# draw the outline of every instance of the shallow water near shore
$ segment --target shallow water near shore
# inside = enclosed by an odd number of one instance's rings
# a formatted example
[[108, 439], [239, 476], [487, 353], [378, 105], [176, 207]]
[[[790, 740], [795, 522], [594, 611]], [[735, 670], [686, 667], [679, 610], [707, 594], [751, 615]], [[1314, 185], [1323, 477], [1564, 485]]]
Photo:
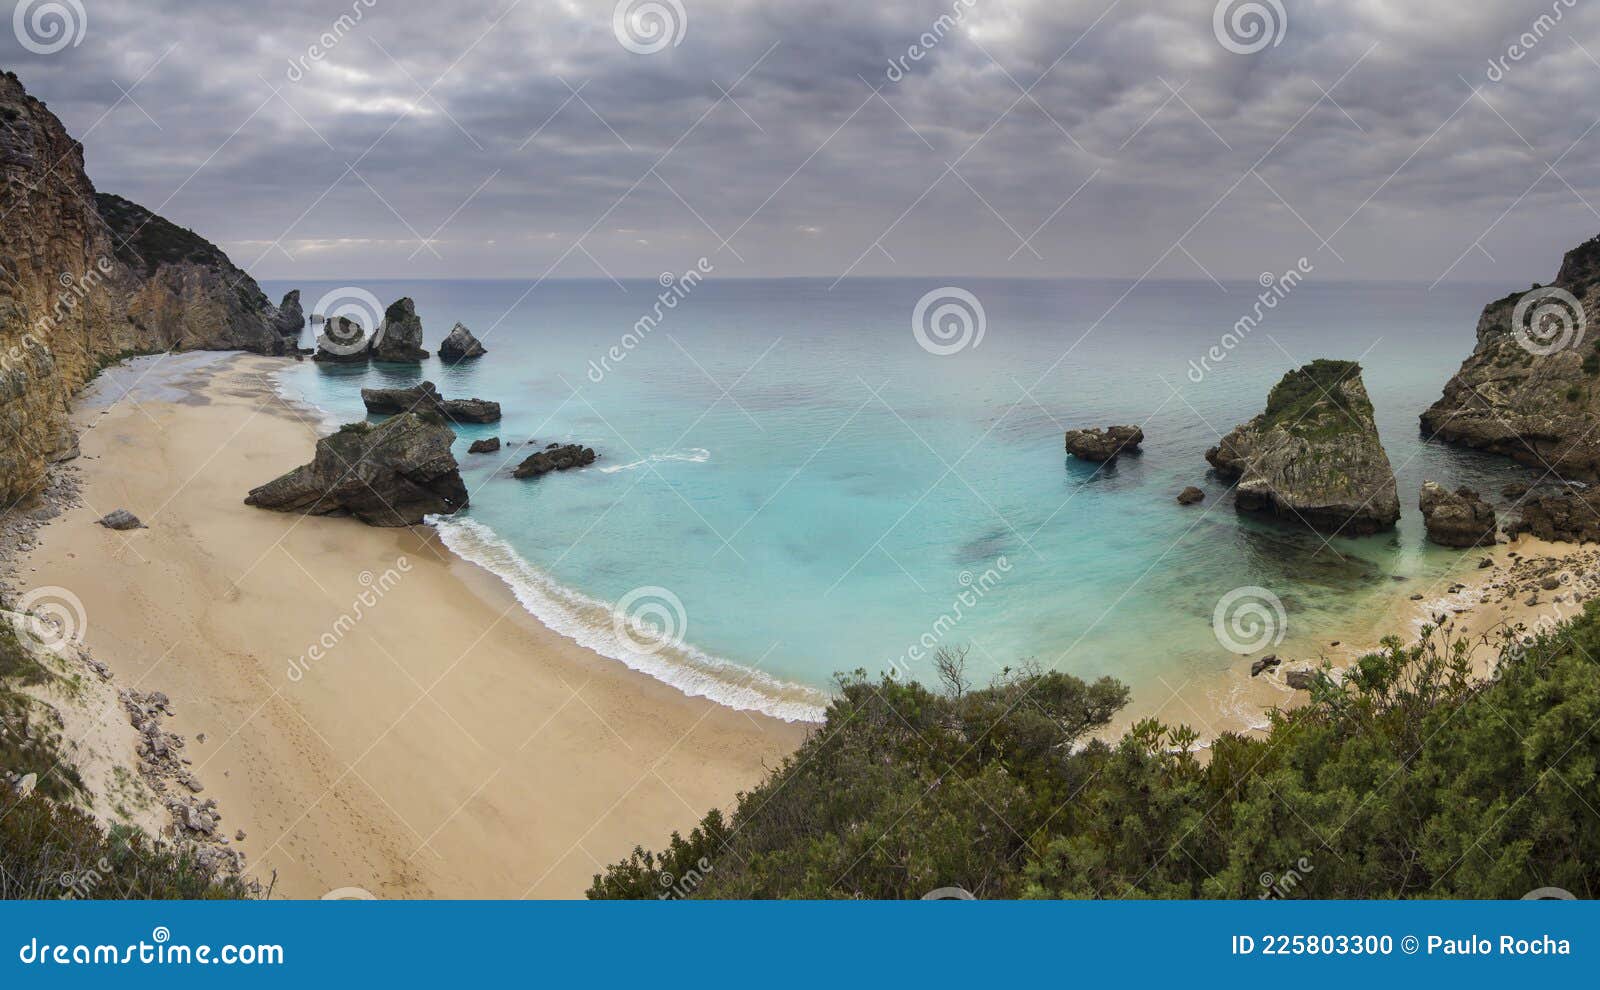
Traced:
[[[695, 285], [650, 331], [623, 342], [664, 290], [656, 281], [476, 281], [365, 281], [359, 285], [383, 302], [413, 296], [432, 351], [458, 319], [481, 337], [490, 355], [457, 367], [293, 365], [280, 376], [287, 394], [327, 411], [330, 422], [363, 418], [359, 388], [434, 380], [446, 395], [501, 401], [503, 423], [459, 428], [458, 454], [473, 506], [439, 528], [451, 549], [501, 575], [532, 614], [582, 643], [697, 695], [791, 719], [817, 717], [836, 670], [891, 671], [932, 681], [931, 662], [912, 648], [931, 642], [970, 647], [969, 672], [978, 682], [1027, 660], [1085, 676], [1114, 675], [1134, 688], [1135, 708], [1246, 664], [1212, 630], [1217, 602], [1236, 589], [1266, 589], [1282, 603], [1282, 638], [1243, 623], [1230, 644], [1306, 657], [1365, 634], [1402, 593], [1438, 592], [1474, 557], [1425, 545], [1415, 497], [1424, 478], [1489, 494], [1540, 474], [1488, 456], [1423, 442], [1417, 419], [1472, 347], [1477, 314], [1505, 285], [1321, 284], [1312, 273], [1218, 361], [1201, 359], [1257, 303], [1258, 283], [1001, 280], [973, 279], [721, 280]], [[1268, 389], [1288, 370], [1319, 356], [1360, 360], [1405, 512], [1395, 532], [1359, 539], [1322, 537], [1239, 516], [1202, 457], [1219, 435], [1263, 409]], [[981, 342], [942, 357], [918, 345], [910, 317], [923, 294], [950, 284], [972, 292], [986, 312]], [[1104, 467], [1074, 461], [1062, 451], [1062, 429], [1111, 423], [1142, 424], [1145, 453]], [[643, 650], [612, 622], [612, 605], [645, 588], [633, 601], [662, 601], [683, 646]], [[520, 457], [554, 441], [590, 444], [602, 455], [595, 467], [522, 482], [509, 477]], [[348, 282], [263, 285], [274, 298], [297, 286], [307, 311]], [[510, 446], [496, 455], [467, 455], [469, 442], [495, 435]], [[1206, 490], [1205, 503], [1185, 509], [1173, 497], [1188, 484]]]

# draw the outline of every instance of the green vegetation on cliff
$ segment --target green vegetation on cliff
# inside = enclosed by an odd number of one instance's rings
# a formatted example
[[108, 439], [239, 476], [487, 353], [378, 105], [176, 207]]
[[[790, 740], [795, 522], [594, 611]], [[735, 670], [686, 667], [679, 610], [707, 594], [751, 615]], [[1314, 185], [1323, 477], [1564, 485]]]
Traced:
[[1256, 736], [1220, 735], [1206, 760], [1195, 754], [1195, 732], [1146, 719], [1115, 741], [1083, 741], [1123, 706], [1128, 693], [1112, 680], [1089, 683], [1059, 674], [1023, 670], [979, 691], [965, 688], [958, 657], [948, 655], [943, 693], [891, 679], [845, 678], [824, 722], [801, 748], [738, 802], [729, 820], [714, 810], [686, 837], [675, 834], [659, 852], [640, 850], [595, 878], [590, 897], [918, 898], [940, 887], [959, 886], [980, 897], [1243, 898], [1292, 896], [1327, 898], [1516, 898], [1538, 887], [1561, 887], [1584, 899], [1600, 895], [1600, 818], [1592, 811], [1600, 767], [1600, 612], [1592, 605], [1579, 619], [1522, 647], [1508, 644], [1489, 680], [1472, 677], [1465, 644], [1386, 645], [1358, 662], [1339, 686], [1322, 677], [1306, 706], [1272, 714], [1269, 730]]

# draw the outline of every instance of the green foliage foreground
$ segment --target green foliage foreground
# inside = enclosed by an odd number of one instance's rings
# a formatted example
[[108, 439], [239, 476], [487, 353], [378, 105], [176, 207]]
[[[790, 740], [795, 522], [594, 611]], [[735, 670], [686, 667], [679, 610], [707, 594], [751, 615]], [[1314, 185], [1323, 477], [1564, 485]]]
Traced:
[[1394, 640], [1360, 660], [1338, 686], [1324, 676], [1305, 706], [1272, 714], [1268, 732], [1249, 736], [1222, 734], [1201, 760], [1193, 731], [1145, 720], [1113, 743], [1090, 739], [1128, 701], [1127, 689], [1107, 678], [1091, 684], [1067, 675], [1024, 670], [981, 690], [967, 690], [957, 656], [945, 658], [943, 693], [888, 678], [844, 677], [824, 724], [759, 786], [740, 796], [730, 821], [713, 809], [686, 838], [676, 834], [658, 853], [639, 850], [594, 879], [590, 898], [915, 898], [954, 885], [983, 898], [1427, 898], [1518, 898], [1538, 887], [1561, 887], [1584, 899], [1600, 895], [1600, 664], [1600, 613], [1592, 607], [1570, 623], [1522, 645], [1508, 640], [1489, 679], [1472, 676], [1466, 643], [1447, 644], [1436, 634], [1409, 648]]

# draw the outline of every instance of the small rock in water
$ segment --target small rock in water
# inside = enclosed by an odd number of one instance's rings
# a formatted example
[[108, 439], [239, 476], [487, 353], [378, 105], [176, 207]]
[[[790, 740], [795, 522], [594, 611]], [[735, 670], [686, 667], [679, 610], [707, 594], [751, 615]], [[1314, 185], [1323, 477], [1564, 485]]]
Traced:
[[1203, 490], [1193, 486], [1189, 486], [1184, 489], [1177, 495], [1176, 499], [1179, 504], [1185, 506], [1200, 503], [1205, 497]]
[[141, 528], [145, 528], [141, 521], [130, 512], [124, 509], [118, 509], [97, 520], [98, 524], [113, 530], [123, 531]]
[[1279, 657], [1273, 654], [1258, 659], [1251, 664], [1251, 676], [1254, 677], [1267, 670], [1277, 667], [1281, 662]]
[[491, 453], [498, 451], [501, 446], [501, 440], [497, 437], [475, 441], [470, 444], [468, 452], [472, 454]]
[[1491, 558], [1482, 558], [1477, 565], [1479, 569], [1482, 569], [1492, 567], [1494, 562]]

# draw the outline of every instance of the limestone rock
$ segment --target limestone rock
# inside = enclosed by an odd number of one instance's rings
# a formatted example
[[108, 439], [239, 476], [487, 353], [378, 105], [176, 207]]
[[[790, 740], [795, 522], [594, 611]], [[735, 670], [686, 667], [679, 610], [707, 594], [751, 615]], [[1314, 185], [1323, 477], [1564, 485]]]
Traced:
[[1461, 548], [1493, 545], [1496, 540], [1496, 515], [1494, 509], [1472, 489], [1464, 487], [1452, 493], [1431, 481], [1426, 481], [1421, 488], [1419, 506], [1423, 514], [1428, 541], [1443, 546]]
[[431, 410], [457, 423], [490, 423], [500, 421], [501, 411], [499, 403], [478, 399], [445, 399], [431, 381], [424, 381], [416, 386], [394, 389], [362, 389], [361, 394], [368, 413], [389, 414], [416, 410], [423, 411]]
[[1065, 449], [1075, 457], [1086, 461], [1103, 462], [1112, 460], [1124, 453], [1137, 453], [1144, 438], [1142, 430], [1135, 426], [1111, 426], [1104, 429], [1094, 428], [1067, 431], [1065, 435]]
[[413, 300], [409, 297], [403, 297], [390, 305], [386, 310], [381, 324], [371, 338], [370, 353], [372, 360], [405, 363], [419, 363], [430, 355], [422, 348], [423, 332], [422, 323], [415, 311]]
[[1395, 476], [1380, 441], [1359, 366], [1353, 362], [1320, 359], [1287, 374], [1270, 392], [1265, 412], [1230, 433], [1205, 455], [1220, 477], [1236, 483], [1236, 507], [1242, 511], [1269, 513], [1283, 520], [1340, 535], [1365, 535], [1392, 527], [1400, 515]]
[[306, 320], [300, 299], [300, 291], [296, 289], [289, 292], [284, 296], [278, 307], [278, 314], [275, 324], [275, 329], [288, 347], [295, 347], [304, 329]]
[[501, 447], [501, 443], [500, 438], [496, 437], [487, 439], [475, 441], [470, 444], [468, 452], [472, 454], [491, 453], [499, 451]]
[[1200, 489], [1194, 486], [1190, 486], [1183, 489], [1175, 499], [1181, 505], [1187, 506], [1199, 503], [1205, 498], [1204, 492]]
[[1583, 489], [1571, 488], [1547, 495], [1528, 496], [1520, 505], [1519, 518], [1506, 528], [1513, 535], [1526, 532], [1544, 540], [1568, 542], [1600, 542], [1600, 487]]
[[534, 454], [524, 460], [513, 472], [513, 476], [517, 478], [539, 477], [551, 471], [563, 471], [592, 464], [598, 456], [594, 450], [577, 444], [558, 445], [553, 443], [549, 448]]
[[1600, 336], [1594, 323], [1600, 318], [1600, 237], [1569, 250], [1552, 285], [1515, 292], [1486, 306], [1479, 318], [1475, 348], [1444, 388], [1442, 396], [1420, 417], [1424, 434], [1452, 443], [1498, 453], [1564, 478], [1592, 480], [1600, 476], [1600, 437], [1592, 428], [1600, 411]]
[[450, 449], [456, 435], [440, 419], [428, 413], [406, 412], [378, 424], [353, 423], [318, 441], [313, 461], [249, 492], [246, 504], [279, 511], [321, 515], [348, 513], [375, 527], [417, 525], [429, 514], [451, 514], [468, 505], [468, 493]]
[[366, 363], [369, 359], [369, 346], [364, 329], [356, 321], [336, 314], [324, 320], [322, 329], [316, 338], [315, 361], [329, 363]]
[[136, 516], [124, 509], [117, 509], [98, 520], [98, 524], [109, 529], [123, 531], [141, 528], [145, 528], [141, 521]]
[[487, 351], [467, 327], [457, 321], [438, 349], [440, 358], [447, 363], [454, 364], [462, 360], [473, 359], [486, 355]]

